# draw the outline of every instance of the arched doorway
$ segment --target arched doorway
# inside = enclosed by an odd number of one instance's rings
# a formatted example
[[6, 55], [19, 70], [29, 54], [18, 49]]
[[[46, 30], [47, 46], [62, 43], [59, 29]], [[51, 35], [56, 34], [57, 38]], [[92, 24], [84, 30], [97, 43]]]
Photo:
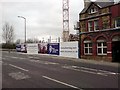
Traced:
[[115, 62], [120, 62], [120, 35], [117, 35], [113, 37], [112, 40], [112, 61]]

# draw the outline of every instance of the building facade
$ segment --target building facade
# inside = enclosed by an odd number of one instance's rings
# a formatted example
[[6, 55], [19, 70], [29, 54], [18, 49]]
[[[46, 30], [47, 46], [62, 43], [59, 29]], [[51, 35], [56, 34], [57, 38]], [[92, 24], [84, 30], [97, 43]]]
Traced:
[[83, 9], [79, 15], [80, 29], [80, 46], [81, 58], [88, 59], [102, 60], [107, 61], [120, 62], [120, 12], [119, 7], [120, 9], [120, 3], [108, 2], [89, 2], [85, 8]]
[[67, 41], [79, 41], [79, 35], [75, 34], [70, 34], [69, 36], [69, 40]]

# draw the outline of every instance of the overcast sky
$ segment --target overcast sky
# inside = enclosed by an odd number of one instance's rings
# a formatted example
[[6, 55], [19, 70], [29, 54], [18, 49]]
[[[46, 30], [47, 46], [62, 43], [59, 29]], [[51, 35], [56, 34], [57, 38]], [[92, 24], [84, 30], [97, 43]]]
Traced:
[[[62, 10], [62, 1], [64, 0], [18, 0], [20, 1], [14, 0], [4, 0], [4, 2], [1, 2], [2, 17], [2, 24], [5, 24], [3, 23], [8, 22], [9, 24], [14, 26], [15, 32], [15, 39], [23, 39], [24, 41], [24, 19], [16, 17], [19, 16], [24, 16], [26, 18], [27, 24], [27, 38], [38, 38], [42, 40], [44, 38], [46, 40], [51, 36], [53, 38], [62, 37], [62, 23], [63, 19]], [[70, 12], [70, 33], [75, 33], [73, 25], [79, 20], [79, 13], [83, 8], [83, 0], [69, 0]]]
[[[44, 38], [46, 41], [50, 36], [53, 38], [62, 37], [62, 32], [63, 28], [62, 23], [63, 23], [62, 6], [62, 1], [64, 0], [1, 0], [0, 3], [0, 11], [1, 13], [0, 20], [2, 24], [0, 26], [1, 29], [3, 23], [7, 22], [11, 25], [13, 25], [15, 30], [15, 40], [20, 39], [24, 40], [24, 19], [16, 17], [19, 16], [23, 16], [26, 18], [27, 22], [27, 38], [37, 38], [42, 40]], [[78, 20], [79, 22], [79, 14], [80, 12], [83, 8], [84, 7], [83, 0], [69, 0], [70, 12], [70, 33], [75, 33], [74, 29], [74, 25]], [[1, 36], [1, 32], [0, 34]]]

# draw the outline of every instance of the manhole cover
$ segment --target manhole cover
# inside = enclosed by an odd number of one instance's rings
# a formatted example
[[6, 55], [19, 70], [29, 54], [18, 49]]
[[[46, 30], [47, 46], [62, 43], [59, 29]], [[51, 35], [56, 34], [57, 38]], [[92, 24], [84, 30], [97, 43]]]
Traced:
[[17, 80], [21, 80], [25, 79], [30, 78], [29, 76], [24, 74], [25, 73], [19, 72], [15, 72], [13, 73], [9, 73], [9, 77], [10, 76], [15, 79]]

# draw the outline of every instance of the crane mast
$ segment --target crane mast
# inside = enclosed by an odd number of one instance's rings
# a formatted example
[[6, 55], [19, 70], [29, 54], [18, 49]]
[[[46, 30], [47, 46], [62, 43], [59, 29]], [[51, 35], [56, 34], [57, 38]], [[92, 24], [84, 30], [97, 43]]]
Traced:
[[63, 0], [63, 42], [67, 42], [69, 39], [69, 0]]

